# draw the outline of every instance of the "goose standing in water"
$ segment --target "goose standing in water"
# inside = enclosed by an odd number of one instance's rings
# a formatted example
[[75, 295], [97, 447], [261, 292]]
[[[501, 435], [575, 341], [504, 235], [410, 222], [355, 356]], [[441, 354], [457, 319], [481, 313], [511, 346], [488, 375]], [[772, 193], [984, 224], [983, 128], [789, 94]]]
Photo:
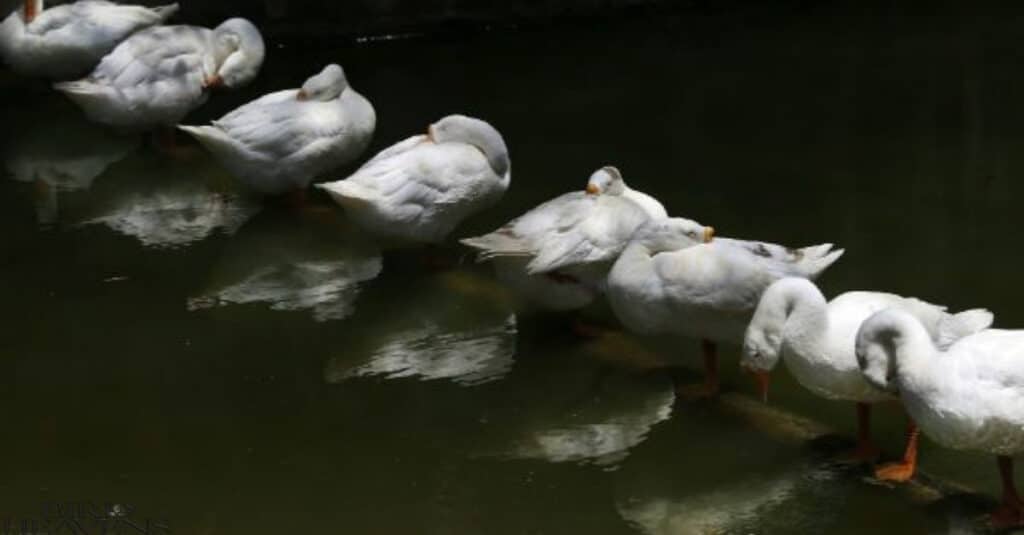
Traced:
[[81, 80], [54, 84], [56, 88], [81, 107], [91, 120], [123, 129], [142, 129], [177, 125], [185, 115], [205, 102], [211, 89], [222, 87], [237, 88], [250, 83], [257, 75], [264, 59], [265, 47], [260, 31], [250, 21], [234, 17], [213, 30], [194, 26], [158, 26], [135, 33], [102, 59], [90, 75]]
[[24, 7], [10, 14], [0, 25], [0, 57], [15, 71], [23, 75], [45, 77], [57, 80], [87, 74], [102, 58], [121, 42], [137, 31], [161, 24], [178, 10], [178, 3], [153, 8], [131, 5], [121, 5], [102, 0], [80, 0], [72, 4], [60, 5], [44, 10], [43, 0], [24, 0]]
[[552, 310], [571, 310], [587, 306], [602, 292], [608, 272], [636, 229], [649, 220], [666, 218], [667, 214], [660, 202], [645, 194], [628, 187], [616, 167], [606, 166], [593, 173], [584, 192], [567, 193], [540, 205], [489, 234], [463, 240], [463, 244], [479, 250], [479, 261], [493, 261], [499, 278], [531, 302]]
[[795, 249], [765, 243], [719, 238], [708, 240], [713, 233], [704, 234], [680, 224], [684, 220], [668, 219], [648, 223], [639, 229], [608, 275], [608, 297], [615, 314], [629, 329], [642, 334], [671, 334], [701, 339], [705, 363], [705, 382], [698, 395], [714, 396], [719, 391], [717, 343], [742, 344], [744, 333], [763, 292], [773, 281], [790, 276], [816, 278], [843, 254], [843, 250], [832, 250], [831, 244]]
[[906, 409], [927, 436], [943, 446], [958, 450], [977, 451], [996, 455], [1003, 486], [1002, 504], [991, 516], [997, 527], [1024, 526], [1024, 504], [1014, 484], [1013, 457], [1024, 453], [1024, 330], [988, 329], [960, 339], [944, 350], [938, 348], [924, 325], [912, 315], [899, 309], [888, 309], [875, 314], [864, 323], [857, 334], [856, 351], [858, 361], [867, 381], [876, 387], [901, 397]]
[[[859, 367], [855, 350], [857, 332], [863, 322], [876, 312], [893, 307], [907, 312], [926, 326], [930, 339], [940, 347], [947, 347], [959, 339], [991, 326], [992, 313], [981, 308], [954, 314], [948, 313], [945, 307], [889, 293], [861, 291], [846, 292], [828, 302], [816, 285], [804, 278], [786, 278], [773, 283], [764, 293], [747, 330], [741, 365], [752, 372], [768, 374], [782, 358], [792, 375], [806, 388], [823, 398], [856, 402], [858, 415], [858, 444], [853, 457], [872, 461], [879, 452], [870, 437], [870, 413], [872, 404], [894, 399], [893, 395], [874, 387], [865, 380]], [[918, 429], [911, 420], [908, 439], [902, 461], [880, 467], [875, 474], [880, 480], [908, 481], [916, 469]]]
[[209, 150], [243, 183], [259, 193], [271, 195], [294, 191], [304, 191], [315, 176], [351, 162], [363, 152], [371, 140], [376, 123], [375, 111], [369, 101], [349, 86], [343, 68], [333, 63], [305, 82], [301, 88], [272, 93], [232, 111], [209, 126], [180, 126]]
[[493, 126], [481, 120], [460, 115], [450, 115], [429, 126], [427, 134], [414, 136], [382, 151], [347, 179], [318, 185], [342, 206], [355, 222], [375, 234], [410, 242], [431, 244], [441, 242], [466, 218], [496, 203], [503, 195], [510, 183], [510, 162], [507, 148], [501, 135]]

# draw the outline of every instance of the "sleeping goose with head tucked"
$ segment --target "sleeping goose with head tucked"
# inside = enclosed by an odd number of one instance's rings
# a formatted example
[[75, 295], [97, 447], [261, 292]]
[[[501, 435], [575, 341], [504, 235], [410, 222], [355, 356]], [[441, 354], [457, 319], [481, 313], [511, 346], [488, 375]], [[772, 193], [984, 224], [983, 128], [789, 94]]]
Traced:
[[61, 79], [83, 75], [93, 69], [102, 58], [121, 42], [136, 32], [162, 23], [179, 9], [176, 3], [154, 8], [132, 5], [121, 5], [104, 0], [84, 0], [44, 9], [43, 0], [24, 0], [24, 7], [10, 14], [0, 25], [0, 57], [14, 70], [22, 75]]
[[479, 251], [478, 261], [492, 261], [499, 278], [529, 302], [551, 310], [571, 310], [587, 306], [602, 292], [607, 273], [637, 228], [648, 221], [667, 217], [664, 207], [654, 198], [628, 187], [617, 167], [605, 166], [592, 174], [584, 191], [570, 192], [543, 203], [491, 233], [462, 240], [462, 243]]
[[371, 140], [376, 122], [375, 112], [369, 101], [350, 87], [342, 68], [333, 63], [305, 82], [301, 88], [276, 92], [244, 105], [208, 126], [183, 126], [179, 127], [193, 136], [242, 182], [256, 192], [270, 195], [305, 189], [317, 175], [351, 162], [363, 152]]
[[347, 179], [318, 185], [336, 201], [356, 223], [377, 235], [415, 243], [437, 243], [442, 241], [466, 218], [496, 203], [503, 195], [510, 183], [510, 163], [508, 151], [501, 134], [486, 121], [461, 115], [450, 115], [431, 125], [425, 135], [414, 136], [382, 151]]
[[257, 75], [264, 59], [265, 49], [261, 33], [250, 21], [234, 17], [212, 30], [195, 26], [158, 26], [135, 33], [103, 58], [91, 74], [81, 80], [56, 84], [54, 88], [64, 93], [84, 110], [87, 116], [94, 121], [123, 129], [141, 129], [177, 125], [187, 113], [205, 103], [212, 88], [237, 88], [249, 84]]

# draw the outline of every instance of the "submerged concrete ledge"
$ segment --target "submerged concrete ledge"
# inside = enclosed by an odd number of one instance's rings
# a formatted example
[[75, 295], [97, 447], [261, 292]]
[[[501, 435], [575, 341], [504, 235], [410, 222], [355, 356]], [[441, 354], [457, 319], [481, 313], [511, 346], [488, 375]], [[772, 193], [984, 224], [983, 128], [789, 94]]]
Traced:
[[[675, 419], [684, 417], [688, 409], [705, 406], [775, 442], [792, 446], [805, 463], [793, 469], [798, 473], [817, 470], [864, 485], [884, 488], [894, 498], [915, 507], [940, 510], [949, 519], [951, 532], [984, 533], [991, 530], [987, 514], [998, 505], [994, 489], [977, 489], [950, 478], [919, 469], [912, 481], [902, 484], [892, 484], [875, 479], [869, 465], [841, 461], [841, 454], [854, 446], [854, 440], [826, 424], [734, 391], [726, 391], [714, 400], [690, 401], [678, 400], [672, 417], [661, 425], [672, 425]], [[588, 350], [595, 358], [640, 372], [656, 371], [670, 363], [635, 336], [619, 331], [607, 331], [588, 343]], [[685, 516], [694, 514], [689, 504], [675, 513]], [[663, 529], [642, 529], [650, 534], [662, 535]], [[673, 524], [662, 517], [660, 527]], [[710, 494], [722, 493], [722, 489], [709, 489]], [[693, 532], [706, 533], [705, 526]], [[700, 375], [694, 372], [694, 380], [699, 380]], [[682, 533], [689, 533], [688, 529], [680, 528]]]

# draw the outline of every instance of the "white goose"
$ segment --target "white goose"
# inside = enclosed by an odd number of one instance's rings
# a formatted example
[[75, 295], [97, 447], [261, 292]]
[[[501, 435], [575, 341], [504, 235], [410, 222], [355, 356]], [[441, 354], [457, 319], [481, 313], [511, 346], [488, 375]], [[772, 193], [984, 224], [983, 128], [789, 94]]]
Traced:
[[451, 115], [430, 126], [426, 135], [413, 136], [381, 152], [347, 179], [318, 185], [343, 207], [353, 220], [375, 234], [417, 243], [436, 243], [442, 241], [465, 218], [495, 203], [502, 197], [510, 182], [510, 162], [506, 146], [501, 134], [485, 121], [460, 115]]
[[1002, 506], [993, 513], [993, 520], [999, 527], [1024, 526], [1024, 505], [1014, 485], [1012, 457], [1024, 453], [1024, 330], [985, 330], [959, 340], [944, 351], [936, 347], [927, 329], [913, 316], [899, 309], [887, 309], [874, 315], [864, 322], [857, 335], [856, 354], [865, 377], [873, 385], [901, 397], [905, 407], [926, 435], [940, 444], [953, 449], [979, 451], [996, 455], [1003, 485]]
[[[858, 415], [858, 445], [853, 456], [866, 460], [873, 459], [879, 452], [870, 439], [870, 404], [893, 399], [893, 395], [869, 385], [860, 371], [855, 351], [856, 334], [862, 323], [874, 313], [892, 307], [904, 310], [926, 325], [930, 338], [941, 347], [946, 347], [961, 338], [991, 326], [992, 313], [981, 308], [954, 314], [947, 313], [945, 307], [889, 293], [861, 291], [846, 292], [828, 302], [815, 284], [803, 278], [786, 278], [773, 283], [764, 293], [747, 330], [741, 366], [756, 373], [766, 373], [772, 370], [781, 358], [798, 382], [817, 395], [830, 399], [856, 402]], [[917, 454], [917, 426], [910, 422], [910, 432], [902, 461], [881, 467], [875, 473], [880, 480], [906, 481], [915, 473]]]
[[209, 150], [240, 180], [257, 192], [273, 195], [293, 190], [304, 190], [315, 176], [351, 162], [361, 154], [370, 142], [376, 123], [375, 111], [369, 101], [349, 86], [343, 68], [333, 63], [305, 82], [301, 88], [272, 93], [232, 111], [209, 126], [180, 126]]
[[214, 30], [193, 26], [158, 26], [135, 33], [106, 56], [87, 78], [76, 81], [55, 84], [55, 88], [77, 103], [93, 121], [125, 129], [141, 129], [178, 124], [184, 116], [207, 100], [209, 89], [219, 87], [236, 88], [246, 85], [256, 77], [263, 62], [265, 50], [262, 36], [256, 27], [246, 19], [235, 18], [225, 22]]
[[480, 261], [493, 260], [499, 278], [531, 302], [552, 310], [570, 310], [585, 307], [601, 292], [609, 270], [638, 227], [652, 219], [664, 219], [668, 215], [659, 201], [627, 186], [618, 169], [608, 166], [593, 173], [584, 192], [567, 193], [542, 204], [487, 235], [461, 240], [464, 244], [480, 251], [478, 257]]
[[62, 79], [82, 75], [88, 72], [119, 43], [137, 31], [160, 24], [178, 10], [178, 3], [154, 8], [130, 5], [120, 5], [102, 0], [84, 0], [44, 10], [43, 0], [24, 0], [24, 7], [10, 14], [0, 25], [0, 57], [17, 72], [23, 75]]
[[668, 219], [648, 223], [639, 229], [609, 273], [607, 294], [615, 314], [629, 329], [642, 334], [671, 334], [702, 339], [703, 343], [706, 377], [702, 394], [713, 395], [718, 391], [716, 344], [722, 342], [740, 345], [750, 319], [763, 291], [773, 282], [786, 276], [816, 277], [841, 256], [843, 250], [832, 250], [831, 243], [796, 250], [773, 244], [718, 238], [701, 244], [701, 238], [710, 238], [714, 231], [696, 234], [686, 220]]

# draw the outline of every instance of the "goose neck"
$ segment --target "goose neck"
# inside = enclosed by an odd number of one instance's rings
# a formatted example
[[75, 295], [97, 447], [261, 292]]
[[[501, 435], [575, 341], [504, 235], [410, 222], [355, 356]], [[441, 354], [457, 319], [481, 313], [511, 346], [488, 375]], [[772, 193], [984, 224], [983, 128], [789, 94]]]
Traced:
[[784, 344], [789, 349], [785, 353], [793, 352], [805, 356], [820, 356], [823, 350], [824, 341], [828, 333], [829, 323], [827, 312], [827, 302], [819, 290], [809, 281], [801, 279], [785, 287], [781, 303], [785, 320], [783, 331]]

